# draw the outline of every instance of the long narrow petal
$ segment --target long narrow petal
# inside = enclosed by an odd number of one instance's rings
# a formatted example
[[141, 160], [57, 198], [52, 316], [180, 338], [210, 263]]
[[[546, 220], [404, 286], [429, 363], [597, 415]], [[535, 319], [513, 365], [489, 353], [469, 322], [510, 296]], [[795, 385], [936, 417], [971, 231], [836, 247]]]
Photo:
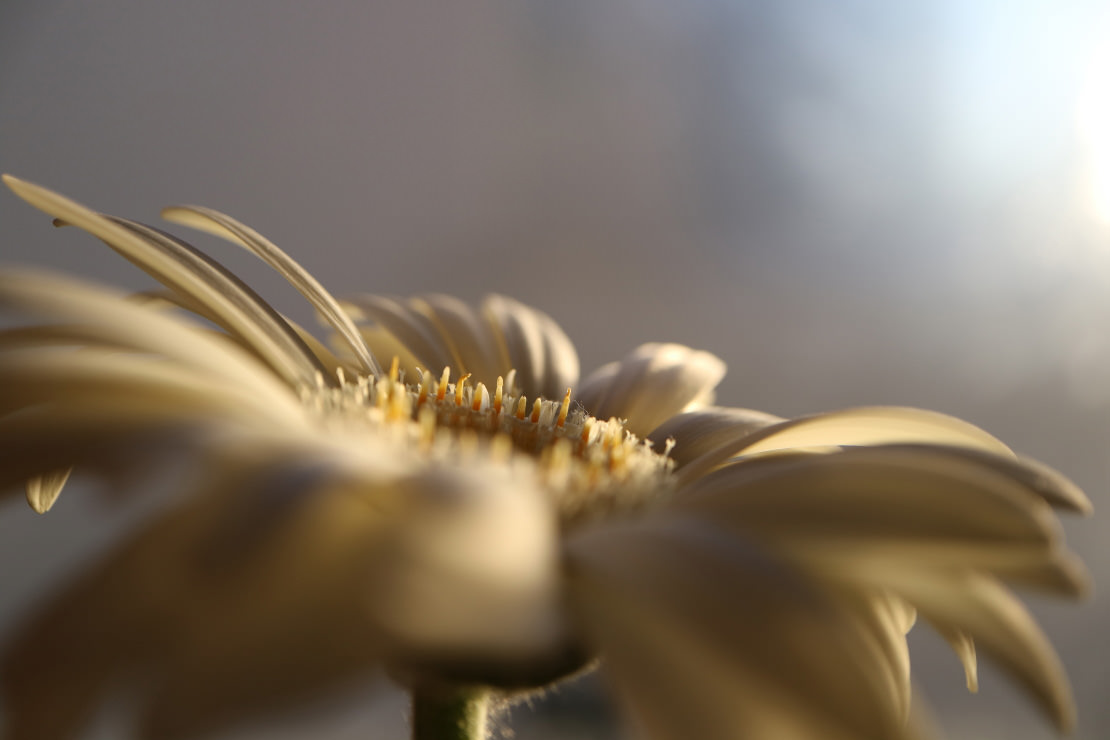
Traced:
[[346, 342], [365, 371], [373, 376], [381, 375], [381, 368], [363, 341], [356, 327], [331, 294], [309, 273], [287, 254], [256, 231], [232, 218], [215, 210], [199, 206], [180, 206], [163, 209], [161, 214], [166, 220], [185, 225], [214, 234], [245, 247], [272, 267], [305, 296], [336, 330], [341, 338]]
[[199, 369], [257, 395], [276, 398], [278, 403], [291, 396], [289, 388], [260, 366], [254, 358], [228, 343], [215, 340], [203, 331], [174, 317], [149, 310], [126, 300], [116, 293], [78, 281], [39, 272], [7, 270], [0, 274], [0, 306], [54, 318], [73, 325], [89, 335], [98, 334], [103, 341], [173, 358], [184, 366]]
[[246, 284], [218, 262], [182, 240], [146, 225], [120, 218], [108, 217], [114, 222], [124, 226], [142, 237], [155, 249], [171, 256], [180, 269], [165, 273], [143, 256], [136, 258], [118, 250], [166, 286], [192, 298], [205, 307], [216, 322], [242, 341], [284, 377], [301, 384], [314, 383], [318, 372], [324, 371], [317, 359], [283, 317]]
[[311, 379], [312, 372], [304, 366], [305, 357], [273, 321], [265, 317], [264, 303], [256, 296], [252, 299], [241, 284], [198, 253], [146, 227], [119, 219], [105, 217], [67, 198], [37, 185], [4, 174], [3, 180], [18, 196], [61, 221], [78, 227], [96, 236], [134, 263], [171, 287], [196, 298], [243, 336], [288, 379]]
[[837, 604], [794, 570], [742, 539], [722, 533], [710, 524], [674, 517], [594, 530], [573, 538], [569, 544], [570, 590], [584, 627], [602, 653], [608, 674], [645, 724], [648, 736], [658, 740], [681, 740], [692, 737], [903, 738], [901, 687], [890, 685], [889, 658]]
[[1004, 456], [1013, 456], [1013, 452], [999, 440], [975, 426], [951, 416], [910, 407], [880, 407], [853, 408], [793, 419], [759, 429], [747, 436], [740, 436], [705, 454], [685, 467], [680, 476], [681, 481], [694, 480], [735, 456], [795, 448], [835, 446], [921, 443], [969, 447]]
[[725, 373], [725, 364], [714, 355], [675, 344], [644, 344], [615, 365], [604, 366], [584, 380], [576, 397], [592, 415], [601, 418], [619, 417], [628, 420], [628, 429], [641, 437], [692, 404], [707, 401]]
[[976, 542], [1049, 544], [1059, 539], [1059, 525], [1047, 504], [1021, 483], [993, 469], [927, 446], [911, 449], [897, 447], [851, 448], [823, 453], [775, 453], [755, 458], [744, 458], [689, 485], [672, 504], [682, 510], [693, 510], [735, 522], [758, 536], [774, 537], [791, 535], [845, 539], [877, 535], [891, 540], [936, 537]]
[[300, 456], [276, 456], [259, 448], [253, 458], [210, 469], [211, 476], [195, 482], [179, 508], [159, 518], [28, 619], [2, 657], [2, 688], [9, 740], [61, 740], [76, 736], [109, 690], [138, 678], [138, 709], [144, 716], [142, 738], [189, 737], [262, 710], [311, 697], [374, 668], [382, 651], [366, 617], [365, 568], [384, 520], [365, 497], [334, 490], [327, 470]]

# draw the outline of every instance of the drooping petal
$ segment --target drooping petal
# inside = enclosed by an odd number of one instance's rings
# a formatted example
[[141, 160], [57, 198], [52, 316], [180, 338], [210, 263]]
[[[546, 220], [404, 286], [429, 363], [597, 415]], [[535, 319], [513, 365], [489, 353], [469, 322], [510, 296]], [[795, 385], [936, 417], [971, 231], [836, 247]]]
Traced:
[[688, 485], [673, 506], [732, 521], [765, 538], [788, 536], [845, 540], [861, 537], [884, 537], [892, 541], [939, 537], [977, 543], [1049, 545], [1058, 539], [1060, 527], [1047, 504], [1021, 483], [989, 467], [947, 453], [946, 448], [893, 446], [889, 447], [849, 448], [819, 453], [806, 452], [774, 453], [754, 458], [743, 458]]
[[1017, 600], [992, 575], [1073, 595], [1082, 592], [1085, 579], [1061, 547], [1058, 525], [1036, 482], [941, 447], [922, 445], [893, 445], [815, 453], [774, 453], [733, 463], [689, 487], [673, 504], [678, 510], [697, 514], [761, 542], [816, 577], [842, 587], [890, 592], [909, 603], [952, 639], [967, 667], [969, 682], [976, 680], [968, 637], [1027, 686], [1062, 729], [1071, 725], [1074, 712], [1067, 682], [1050, 645]]
[[127, 683], [137, 691], [145, 738], [185, 738], [293, 700], [308, 698], [373, 669], [382, 651], [366, 619], [365, 571], [383, 516], [371, 499], [332, 490], [328, 472], [306, 458], [247, 448], [194, 484], [179, 508], [158, 519], [28, 619], [2, 657], [2, 687], [9, 740], [60, 740], [76, 736], [99, 703]]
[[[1021, 603], [997, 580], [981, 572], [930, 568], [926, 563], [915, 569], [900, 568], [896, 571], [876, 563], [875, 567], [856, 574], [859, 580], [888, 588], [916, 606], [920, 613], [946, 635], [962, 634], [997, 662], [1029, 691], [1061, 731], [1068, 732], [1075, 724], [1075, 706], [1067, 676], [1051, 644]], [[961, 655], [967, 667], [969, 655]], [[976, 680], [969, 671], [969, 684]]]
[[26, 498], [30, 506], [38, 513], [46, 513], [52, 507], [72, 472], [72, 467], [47, 472], [36, 475], [28, 480], [26, 486]]
[[712, 524], [678, 517], [660, 518], [620, 526], [602, 527], [573, 537], [568, 545], [570, 593], [585, 630], [602, 654], [606, 671], [654, 740], [680, 740], [691, 737], [871, 738], [888, 740], [905, 736], [900, 686], [893, 686], [884, 667], [890, 659], [820, 587], [751, 543], [716, 529]]
[[310, 302], [327, 320], [351, 350], [365, 372], [377, 376], [382, 374], [381, 368], [363, 341], [356, 327], [331, 294], [309, 273], [286, 253], [256, 231], [232, 218], [215, 210], [199, 206], [180, 206], [163, 209], [161, 216], [167, 220], [185, 225], [216, 235], [245, 247], [272, 267], [305, 296]]
[[932, 625], [935, 630], [946, 640], [959, 659], [964, 669], [967, 687], [970, 692], [974, 693], [978, 692], [978, 664], [974, 640], [964, 631], [944, 623]]
[[707, 402], [716, 386], [724, 376], [725, 364], [714, 355], [675, 344], [652, 344], [641, 345], [618, 363], [606, 365], [584, 379], [575, 397], [592, 415], [602, 419], [613, 417], [627, 419], [627, 429], [643, 437], [664, 422], [693, 404]]

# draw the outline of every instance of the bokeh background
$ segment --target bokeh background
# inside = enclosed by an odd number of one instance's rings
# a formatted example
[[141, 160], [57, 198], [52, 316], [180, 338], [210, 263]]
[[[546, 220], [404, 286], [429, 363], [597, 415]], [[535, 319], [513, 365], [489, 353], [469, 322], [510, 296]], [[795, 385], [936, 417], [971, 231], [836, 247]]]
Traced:
[[[102, 210], [152, 222], [163, 204], [195, 201], [234, 214], [283, 245], [335, 292], [450, 292], [470, 300], [497, 290], [542, 307], [567, 328], [588, 370], [648, 340], [678, 341], [714, 351], [730, 364], [720, 401], [790, 415], [874, 402], [918, 405], [960, 415], [1073, 476], [1104, 512], [1110, 507], [1110, 12], [1105, 0], [747, 1], [582, 0], [328, 1], [3, 0], [0, 4], [0, 169], [50, 186]], [[14, 501], [0, 512], [0, 639], [44, 592], [111, 540], [130, 515], [75, 494], [44, 519]], [[1106, 632], [1110, 583], [1110, 525], [1105, 517], [1067, 523], [1068, 536], [1095, 573], [1096, 596], [1081, 609], [1034, 600], [1034, 608], [1068, 664], [1079, 701], [1081, 740], [1110, 736]], [[920, 628], [913, 638], [915, 670], [943, 726], [954, 740], [1045, 739], [1055, 736], [1000, 673], [986, 667], [979, 696], [966, 696], [958, 661]], [[55, 267], [130, 288], [147, 287], [146, 278], [88, 237], [58, 229], [12, 196], [0, 193], [0, 262]], [[341, 697], [315, 715], [286, 717], [225, 738], [403, 738], [404, 699], [367, 690]], [[596, 685], [586, 682], [514, 712], [511, 724], [518, 739], [622, 737]], [[311, 320], [296, 295], [244, 251], [197, 239], [295, 318]]]

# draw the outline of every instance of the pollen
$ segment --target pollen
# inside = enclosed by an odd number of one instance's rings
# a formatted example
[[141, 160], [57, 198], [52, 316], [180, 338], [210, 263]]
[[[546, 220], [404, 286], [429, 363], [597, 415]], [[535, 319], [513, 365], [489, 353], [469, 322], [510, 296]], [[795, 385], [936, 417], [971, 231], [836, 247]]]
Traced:
[[549, 492], [565, 526], [574, 526], [597, 516], [642, 506], [671, 488], [673, 462], [627, 430], [620, 419], [599, 420], [573, 404], [573, 388], [569, 388], [560, 400], [549, 400], [539, 396], [530, 399], [516, 387], [514, 370], [497, 379], [492, 396], [484, 382], [469, 383], [473, 376], [465, 371], [452, 386], [450, 366], [444, 368], [437, 382], [428, 370], [420, 370], [418, 382], [405, 383], [396, 358], [387, 372], [378, 377], [357, 375], [349, 368], [337, 368], [338, 388], [325, 383], [323, 377], [300, 391], [307, 408], [319, 415], [322, 423], [337, 429], [349, 424], [381, 437], [387, 444], [395, 445], [398, 464], [438, 459], [460, 465], [476, 459], [533, 470], [538, 483]]
[[556, 425], [560, 428], [565, 426], [566, 421], [569, 410], [572, 392], [572, 388], [568, 388], [560, 407]]

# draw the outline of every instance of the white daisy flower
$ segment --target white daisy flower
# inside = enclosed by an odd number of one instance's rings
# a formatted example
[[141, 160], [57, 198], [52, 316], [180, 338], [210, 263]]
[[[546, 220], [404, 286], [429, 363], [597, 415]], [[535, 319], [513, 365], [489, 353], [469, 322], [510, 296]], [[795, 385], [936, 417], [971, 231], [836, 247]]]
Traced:
[[1071, 691], [1053, 648], [1008, 586], [1012, 584], [1075, 598], [1086, 588], [1082, 567], [1065, 548], [1053, 508], [1087, 512], [1091, 505], [1072, 483], [972, 425], [944, 415], [910, 408], [857, 408], [789, 420], [754, 411], [709, 405], [725, 365], [713, 355], [672, 344], [650, 344], [580, 380], [575, 347], [551, 317], [506, 297], [490, 296], [477, 308], [440, 294], [402, 300], [365, 294], [340, 304], [289, 256], [247, 226], [206, 207], [167, 208], [164, 218], [218, 234], [254, 252], [297, 287], [331, 327], [333, 350], [284, 317], [220, 264], [174, 236], [129, 220], [98, 214], [51, 191], [8, 177], [15, 194], [58, 219], [93, 234], [164, 285], [164, 291], [129, 297], [58, 275], [9, 270], [0, 275], [0, 305], [25, 323], [0, 332], [0, 480], [42, 513], [53, 505], [71, 470], [120, 491], [173, 456], [191, 462], [174, 502], [32, 614], [1, 655], [5, 737], [11, 740], [75, 738], [104, 703], [129, 691], [137, 738], [192, 738], [382, 671], [413, 692], [415, 737], [482, 737], [485, 705], [599, 665], [646, 738], [771, 738], [886, 740], [914, 737], [906, 633], [919, 615], [952, 643], [975, 690], [977, 648], [1006, 668], [1063, 731], [1075, 722]]

